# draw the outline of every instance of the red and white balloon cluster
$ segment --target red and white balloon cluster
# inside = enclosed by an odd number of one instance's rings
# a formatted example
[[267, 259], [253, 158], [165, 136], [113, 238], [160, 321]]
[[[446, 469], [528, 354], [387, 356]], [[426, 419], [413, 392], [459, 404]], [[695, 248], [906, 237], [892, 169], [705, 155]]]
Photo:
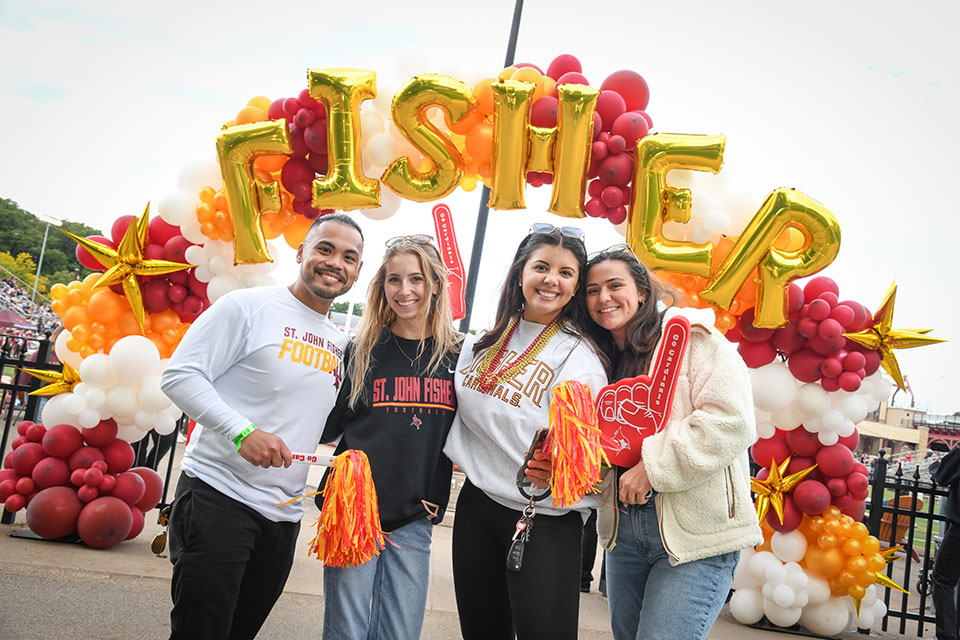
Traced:
[[8, 511], [15, 512], [25, 508], [28, 527], [39, 536], [53, 540], [77, 533], [88, 546], [104, 549], [137, 536], [144, 527], [144, 512], [154, 508], [161, 498], [163, 481], [154, 470], [141, 467], [130, 469], [136, 457], [130, 444], [117, 438], [117, 424], [108, 418], [91, 428], [79, 429], [69, 424], [58, 424], [49, 428], [26, 421], [18, 425], [18, 434], [0, 472], [0, 500]]
[[80, 360], [75, 365], [70, 361], [77, 355], [68, 352], [66, 362], [77, 367], [82, 382], [76, 385], [71, 392], [55, 395], [42, 407], [43, 424], [66, 424], [85, 429], [93, 428], [103, 420], [114, 420], [119, 427], [117, 438], [130, 442], [138, 441], [153, 428], [161, 435], [172, 433], [182, 413], [160, 389], [160, 376], [165, 366], [154, 343], [145, 337], [135, 335], [124, 337], [114, 344], [109, 355], [98, 352]]

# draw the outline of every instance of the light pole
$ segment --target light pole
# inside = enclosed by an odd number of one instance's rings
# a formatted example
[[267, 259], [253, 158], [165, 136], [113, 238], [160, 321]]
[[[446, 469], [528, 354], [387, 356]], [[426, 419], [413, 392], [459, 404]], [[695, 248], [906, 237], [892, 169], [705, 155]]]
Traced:
[[58, 227], [62, 224], [62, 220], [43, 214], [34, 214], [35, 217], [46, 224], [40, 255], [38, 261], [31, 302], [35, 302], [41, 269], [50, 226], [51, 224]]

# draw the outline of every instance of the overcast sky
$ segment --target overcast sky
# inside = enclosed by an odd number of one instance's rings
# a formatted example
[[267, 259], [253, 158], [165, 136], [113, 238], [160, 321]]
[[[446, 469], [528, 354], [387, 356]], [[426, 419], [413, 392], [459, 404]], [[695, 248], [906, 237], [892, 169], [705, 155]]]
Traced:
[[[631, 69], [643, 74], [651, 88], [649, 111], [657, 131], [727, 135], [724, 169], [710, 188], [738, 193], [742, 211], [726, 213], [747, 220], [774, 187], [794, 187], [827, 206], [839, 219], [844, 237], [838, 258], [824, 273], [839, 282], [842, 299], [856, 299], [874, 310], [894, 279], [899, 286], [894, 325], [930, 329], [950, 343], [897, 352], [922, 408], [946, 414], [960, 409], [955, 285], [960, 239], [955, 192], [960, 104], [956, 3], [830, 2], [649, 2], [526, 0], [515, 59], [545, 66], [560, 52], [578, 56], [593, 87], [616, 69]], [[0, 2], [0, 196], [15, 199], [24, 209], [107, 229], [117, 216], [136, 213], [175, 190], [178, 170], [197, 158], [213, 158], [216, 132], [253, 96], [288, 97], [306, 87], [306, 69], [344, 66], [376, 70], [380, 92], [391, 91], [416, 72], [442, 72], [471, 83], [502, 68], [514, 2], [280, 2], [25, 2]], [[570, 222], [545, 212], [545, 190], [529, 189], [526, 212], [491, 212], [473, 326], [487, 326], [507, 262], [532, 221]], [[359, 301], [382, 254], [382, 239], [412, 230], [431, 232], [430, 204], [406, 203], [390, 221], [365, 223], [367, 269], [353, 296]], [[468, 262], [480, 189], [450, 197], [462, 253]], [[602, 249], [620, 238], [605, 220], [577, 220], [588, 233], [588, 250]], [[279, 278], [294, 278], [288, 254]]]

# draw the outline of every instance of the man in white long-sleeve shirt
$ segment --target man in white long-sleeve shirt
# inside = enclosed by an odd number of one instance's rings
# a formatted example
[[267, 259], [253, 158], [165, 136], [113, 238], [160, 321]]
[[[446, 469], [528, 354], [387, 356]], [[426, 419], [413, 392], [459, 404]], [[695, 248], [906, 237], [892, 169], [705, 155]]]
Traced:
[[342, 358], [347, 339], [326, 317], [333, 299], [349, 290], [356, 280], [362, 261], [363, 236], [357, 223], [343, 214], [319, 217], [297, 251], [299, 277], [290, 287], [261, 287], [234, 291], [220, 299], [190, 327], [162, 375], [162, 390], [197, 423], [185, 451], [177, 492], [170, 519], [170, 553], [174, 568], [172, 584], [171, 638], [254, 638], [281, 593], [291, 567], [303, 509], [301, 502], [275, 507], [303, 493], [308, 467], [291, 467], [291, 451], [312, 451], [316, 446], [343, 379]]

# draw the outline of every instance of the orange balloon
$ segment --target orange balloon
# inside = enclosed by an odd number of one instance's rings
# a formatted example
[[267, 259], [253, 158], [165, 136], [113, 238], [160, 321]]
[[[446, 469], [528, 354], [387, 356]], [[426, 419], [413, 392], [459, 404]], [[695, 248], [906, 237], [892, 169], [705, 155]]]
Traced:
[[74, 352], [79, 353], [84, 346], [80, 341], [72, 337], [66, 340], [66, 345], [69, 350]]
[[105, 343], [105, 338], [100, 334], [93, 333], [87, 341], [87, 345], [91, 348], [98, 351], [102, 349]]
[[848, 587], [842, 583], [838, 580], [831, 580], [830, 583], [831, 590], [833, 594], [839, 596], [845, 596], [848, 592]]
[[813, 574], [822, 579], [829, 580], [833, 578], [843, 569], [845, 557], [839, 549], [835, 548], [824, 550], [817, 546], [809, 546], [805, 556], [806, 566]]
[[854, 573], [862, 573], [868, 569], [868, 561], [861, 555], [857, 555], [852, 557], [847, 561], [846, 565], [849, 570]]
[[202, 224], [211, 223], [216, 212], [216, 208], [211, 203], [201, 202], [196, 208], [196, 214], [198, 222]]
[[471, 157], [481, 165], [492, 161], [493, 147], [493, 125], [485, 122], [482, 122], [477, 124], [466, 133], [465, 140], [466, 148]]
[[856, 584], [856, 576], [853, 572], [846, 570], [842, 570], [837, 576], [836, 580], [843, 584], [849, 588]]
[[884, 569], [886, 565], [885, 559], [879, 553], [875, 553], [868, 556], [865, 556], [867, 561], [868, 571], [878, 572]]
[[835, 520], [839, 518], [842, 514], [840, 509], [834, 505], [832, 505], [826, 509], [823, 514], [823, 517], [828, 520]]
[[72, 306], [65, 311], [61, 316], [63, 323], [67, 330], [71, 330], [79, 324], [90, 324], [91, 319], [87, 306]]
[[837, 536], [827, 533], [822, 533], [818, 538], [818, 544], [821, 549], [834, 549], [837, 545]]
[[86, 344], [91, 336], [91, 330], [87, 324], [77, 324], [71, 331], [72, 337], [77, 340], [82, 344]]
[[270, 173], [273, 173], [281, 170], [285, 164], [288, 158], [286, 155], [280, 154], [268, 154], [264, 155], [258, 156], [255, 162], [256, 169]]
[[[51, 303], [51, 309], [62, 319], [63, 314], [69, 307], [69, 305], [64, 298], [63, 299], [55, 300]], [[66, 288], [64, 288], [64, 295], [66, 295]]]
[[869, 536], [861, 542], [861, 547], [863, 555], [867, 556], [875, 554], [879, 551], [880, 545], [879, 541], [874, 536]]
[[152, 331], [160, 333], [168, 329], [174, 329], [180, 322], [179, 317], [176, 312], [169, 308], [161, 312], [150, 314], [150, 322]]
[[235, 122], [238, 125], [248, 124], [258, 122], [262, 122], [267, 120], [267, 115], [261, 108], [250, 106], [248, 106], [241, 109], [238, 113]]
[[449, 126], [450, 130], [454, 133], [463, 136], [475, 125], [482, 121], [484, 117], [484, 114], [480, 108], [477, 108], [457, 123]]
[[725, 333], [737, 325], [737, 320], [732, 313], [721, 311], [717, 311], [715, 322], [716, 327], [723, 333]]
[[510, 66], [505, 68], [498, 74], [497, 79], [500, 80], [509, 80], [513, 78], [515, 73], [519, 70], [516, 67]]
[[115, 323], [118, 319], [125, 309], [129, 308], [125, 298], [116, 294], [112, 291], [108, 289], [102, 289], [93, 293], [88, 303], [88, 310], [93, 320], [104, 325]]
[[543, 95], [544, 87], [543, 77], [534, 67], [523, 67], [515, 71], [511, 79], [515, 81], [520, 81], [532, 83], [537, 85], [532, 96], [532, 100], [535, 101]]
[[[131, 310], [125, 312], [120, 316], [118, 325], [122, 336], [135, 335], [140, 335], [141, 331], [133, 311]], [[149, 314], [145, 314], [144, 325], [144, 331], [150, 331], [150, 318]]]
[[82, 281], [79, 286], [81, 289], [89, 291], [93, 289], [93, 288], [102, 276], [102, 273], [91, 273], [86, 276]]
[[82, 291], [78, 288], [70, 291], [68, 294], [66, 299], [67, 303], [73, 306], [81, 305], [84, 301], [84, 296]]
[[861, 573], [857, 574], [857, 584], [865, 587], [875, 583], [877, 578], [877, 572], [868, 570]]
[[154, 343], [160, 355], [160, 359], [169, 358], [169, 345], [163, 340], [161, 335], [153, 331], [147, 331], [146, 337]]
[[849, 556], [857, 556], [861, 554], [861, 546], [859, 541], [855, 539], [849, 538], [844, 541], [842, 548], [843, 552]]
[[67, 286], [61, 283], [55, 283], [50, 289], [49, 293], [50, 297], [53, 301], [57, 302], [65, 300], [68, 292]]
[[856, 600], [861, 599], [865, 596], [865, 587], [858, 584], [849, 587], [848, 591], [848, 595], [849, 595]]
[[473, 89], [474, 97], [477, 99], [480, 113], [486, 117], [492, 117], [494, 110], [494, 98], [491, 84], [497, 80], [490, 78], [486, 78], [477, 83]]
[[869, 531], [866, 525], [860, 522], [856, 522], [851, 525], [851, 529], [850, 536], [855, 539], [861, 542], [865, 540], [869, 535]]
[[103, 350], [103, 353], [109, 355], [110, 352], [115, 343], [120, 339], [120, 335], [116, 337], [112, 337], [106, 340]]
[[176, 347], [180, 340], [181, 336], [179, 330], [174, 328], [163, 331], [161, 335], [164, 342], [168, 345], [172, 347]]
[[283, 232], [284, 239], [291, 248], [297, 249], [303, 241], [313, 221], [307, 219], [302, 216], [297, 216], [296, 220], [285, 228]]
[[819, 516], [811, 517], [809, 525], [811, 531], [818, 532], [822, 530], [823, 525], [825, 521], [823, 517]]
[[213, 204], [216, 193], [215, 189], [209, 186], [206, 186], [200, 189], [198, 196], [201, 202], [209, 204]]
[[556, 81], [552, 78], [548, 76], [543, 76], [544, 84], [544, 96], [557, 97], [557, 86]]
[[85, 358], [96, 353], [96, 350], [89, 346], [84, 345], [80, 348], [79, 352], [82, 358]]
[[840, 532], [841, 524], [839, 520], [828, 519], [823, 526], [823, 530], [824, 532], [832, 535], [836, 535]]
[[215, 195], [213, 202], [215, 208], [225, 211], [229, 211], [227, 203], [226, 197], [223, 190], [221, 188]]

